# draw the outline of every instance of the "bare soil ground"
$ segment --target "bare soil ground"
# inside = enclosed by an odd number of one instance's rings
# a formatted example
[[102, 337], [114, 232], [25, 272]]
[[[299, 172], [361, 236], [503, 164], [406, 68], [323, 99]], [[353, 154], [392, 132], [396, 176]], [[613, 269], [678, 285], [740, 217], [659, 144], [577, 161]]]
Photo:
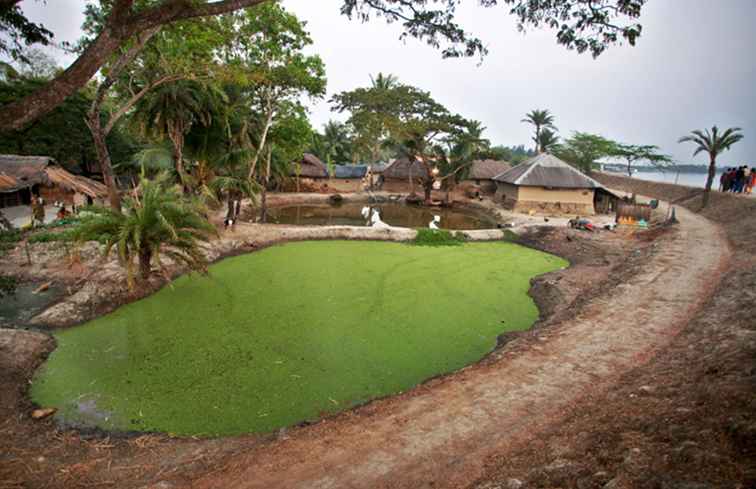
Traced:
[[[536, 279], [532, 292], [542, 309], [542, 321], [530, 332], [502, 339], [500, 347], [480, 363], [456, 373], [434, 379], [406, 393], [378, 401], [309, 426], [296, 427], [267, 437], [241, 437], [218, 440], [175, 439], [149, 435], [118, 438], [60, 430], [50, 421], [30, 421], [25, 382], [33, 368], [8, 369], [0, 348], [0, 488], [75, 487], [175, 488], [186, 487], [475, 487], [483, 489], [537, 487], [702, 489], [708, 487], [754, 487], [756, 476], [755, 369], [756, 333], [751, 311], [756, 289], [752, 213], [733, 221], [730, 208], [725, 224], [734, 252], [732, 257], [722, 232], [697, 215], [680, 211], [681, 228], [635, 241], [607, 233], [592, 235], [559, 229], [531, 231], [524, 241], [569, 258], [573, 267]], [[39, 338], [39, 352], [51, 347]], [[744, 218], [751, 228], [742, 230]]]

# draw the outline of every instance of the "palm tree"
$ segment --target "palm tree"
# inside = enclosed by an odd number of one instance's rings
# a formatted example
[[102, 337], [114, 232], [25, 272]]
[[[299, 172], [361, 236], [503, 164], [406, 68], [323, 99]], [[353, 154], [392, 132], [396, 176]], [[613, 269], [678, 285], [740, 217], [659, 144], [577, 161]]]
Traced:
[[194, 199], [186, 197], [178, 187], [170, 183], [170, 176], [163, 172], [150, 181], [142, 172], [139, 184], [124, 198], [124, 213], [119, 212], [108, 207], [92, 206], [74, 231], [74, 235], [79, 241], [97, 240], [105, 243], [106, 257], [116, 247], [121, 264], [126, 268], [129, 286], [133, 288], [135, 263], [138, 263], [139, 277], [143, 280], [148, 279], [153, 259], [162, 267], [159, 256], [165, 255], [177, 262], [183, 263], [193, 270], [206, 271], [207, 261], [198, 243], [209, 240], [216, 232], [215, 227], [205, 218], [205, 209]]
[[540, 149], [540, 152], [550, 152], [555, 146], [559, 144], [559, 138], [556, 133], [547, 127], [542, 129], [540, 134], [538, 138], [538, 145]]
[[740, 128], [736, 127], [727, 129], [720, 134], [717, 126], [713, 126], [710, 132], [707, 128], [705, 131], [697, 130], [692, 131], [690, 135], [680, 138], [678, 143], [689, 142], [696, 144], [696, 148], [693, 154], [694, 157], [700, 153], [704, 152], [708, 153], [710, 160], [707, 179], [703, 199], [702, 208], [707, 206], [712, 185], [716, 171], [716, 159], [719, 154], [730, 149], [732, 145], [744, 138]]
[[535, 134], [532, 140], [536, 143], [535, 152], [539, 154], [542, 150], [540, 145], [541, 133], [542, 129], [549, 129], [555, 132], [557, 129], [554, 125], [554, 117], [549, 110], [540, 110], [536, 109], [526, 114], [526, 118], [520, 121], [533, 125], [535, 128]]
[[179, 177], [183, 181], [186, 174], [184, 164], [184, 141], [186, 136], [196, 123], [207, 127], [211, 124], [220, 104], [226, 97], [222, 91], [210, 85], [200, 83], [193, 80], [180, 80], [175, 82], [163, 85], [142, 99], [136, 108], [135, 113], [137, 121], [141, 128], [147, 135], [161, 139], [168, 139], [172, 143], [174, 164]]
[[385, 75], [379, 72], [376, 77], [371, 76], [371, 82], [372, 88], [376, 89], [385, 90], [389, 90], [395, 88], [399, 85], [399, 81], [397, 77], [391, 74]]
[[335, 121], [330, 121], [323, 126], [323, 134], [321, 138], [321, 142], [323, 146], [323, 153], [322, 158], [329, 163], [334, 162], [339, 163], [344, 163], [347, 159], [351, 160], [351, 142], [348, 129], [345, 124]]

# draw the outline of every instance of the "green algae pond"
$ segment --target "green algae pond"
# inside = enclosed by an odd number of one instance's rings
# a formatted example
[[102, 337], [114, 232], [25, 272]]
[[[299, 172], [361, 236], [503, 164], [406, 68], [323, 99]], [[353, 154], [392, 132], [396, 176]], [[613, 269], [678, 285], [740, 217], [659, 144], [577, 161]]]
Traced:
[[469, 243], [459, 246], [428, 247], [386, 242], [320, 241], [291, 243], [222, 261], [210, 267], [210, 276], [183, 276], [153, 295], [87, 323], [56, 334], [58, 346], [38, 372], [31, 390], [32, 399], [40, 405], [58, 407], [57, 420], [68, 425], [119, 431], [160, 431], [179, 435], [220, 436], [254, 432], [264, 433], [343, 410], [372, 399], [404, 391], [435, 375], [450, 372], [478, 361], [495, 347], [497, 336], [505, 331], [528, 329], [539, 313], [528, 293], [530, 278], [568, 265], [563, 259], [507, 242]]

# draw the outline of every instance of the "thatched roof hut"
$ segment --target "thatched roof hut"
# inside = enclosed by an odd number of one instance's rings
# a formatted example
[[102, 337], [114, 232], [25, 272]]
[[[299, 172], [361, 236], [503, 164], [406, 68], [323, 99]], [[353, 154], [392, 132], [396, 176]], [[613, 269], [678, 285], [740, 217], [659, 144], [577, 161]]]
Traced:
[[500, 161], [489, 159], [483, 160], [476, 160], [472, 162], [467, 179], [472, 180], [491, 180], [496, 176], [512, 168], [511, 164], [505, 161]]
[[542, 153], [521, 164], [494, 177], [497, 186], [495, 199], [516, 210], [571, 214], [593, 214], [595, 210], [595, 191], [603, 188], [601, 184], [563, 161], [547, 153]]
[[334, 165], [333, 177], [341, 179], [362, 179], [366, 175], [367, 171], [367, 165]]
[[518, 186], [526, 186], [550, 188], [589, 189], [601, 188], [601, 184], [560, 159], [548, 153], [542, 153], [513, 168], [494, 177], [495, 181]]
[[402, 157], [391, 162], [383, 171], [383, 177], [386, 179], [399, 179], [406, 180], [410, 178], [421, 178], [427, 175], [427, 169], [420, 159], [416, 157], [411, 163], [409, 157]]
[[2, 199], [5, 205], [17, 205], [25, 202], [26, 198], [9, 195], [25, 191], [28, 195], [28, 190], [37, 186], [56, 189], [72, 194], [80, 193], [94, 199], [104, 198], [107, 194], [107, 187], [103, 184], [83, 176], [75, 175], [56, 165], [52, 158], [43, 156], [0, 155], [0, 193], [7, 194], [7, 198]]
[[[305, 153], [302, 159], [299, 163], [299, 176], [303, 178], [328, 178], [329, 175], [327, 166], [316, 156], [309, 153]], [[297, 161], [291, 164], [290, 176], [297, 176]]]

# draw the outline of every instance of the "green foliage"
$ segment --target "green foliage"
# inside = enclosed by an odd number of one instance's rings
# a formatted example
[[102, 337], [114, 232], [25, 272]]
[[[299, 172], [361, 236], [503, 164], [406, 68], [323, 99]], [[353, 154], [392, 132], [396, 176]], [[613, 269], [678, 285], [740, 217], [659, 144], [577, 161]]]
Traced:
[[506, 146], [499, 145], [495, 146], [492, 146], [480, 152], [480, 159], [491, 159], [499, 161], [506, 161], [515, 165], [535, 155], [532, 149], [526, 149], [524, 145], [508, 147]]
[[[0, 154], [22, 154], [43, 155], [53, 157], [59, 163], [71, 169], [79, 169], [85, 172], [98, 172], [99, 168], [91, 135], [85, 123], [85, 117], [92, 103], [92, 96], [86, 91], [81, 91], [67, 99], [56, 109], [21, 130], [9, 132], [0, 132]], [[17, 100], [31, 93], [45, 84], [43, 80], [31, 80], [21, 78], [4, 83], [0, 82], [0, 105]], [[129, 161], [137, 148], [137, 142], [126, 132], [116, 129], [109, 134], [108, 141], [114, 162]]]
[[463, 232], [451, 232], [447, 230], [437, 229], [421, 228], [417, 230], [417, 234], [413, 242], [413, 244], [421, 246], [457, 246], [462, 244], [467, 240]]
[[399, 156], [420, 157], [424, 160], [432, 153], [432, 147], [437, 141], [447, 138], [461, 137], [470, 123], [460, 116], [451, 112], [433, 99], [429, 93], [412, 86], [399, 83], [396, 79], [379, 74], [372, 86], [339, 93], [330, 100], [334, 109], [340, 112], [348, 111], [351, 115], [348, 122], [355, 132], [354, 143], [357, 151], [366, 161], [375, 162], [380, 158], [382, 148], [388, 139]]
[[0, 5], [0, 55], [7, 55], [12, 59], [24, 62], [28, 60], [24, 48], [33, 44], [49, 45], [53, 37], [53, 33], [47, 29], [41, 24], [36, 24], [28, 20], [24, 14], [20, 6], [12, 2], [9, 4], [4, 4]]
[[617, 143], [598, 135], [587, 133], [575, 132], [571, 138], [565, 139], [563, 143], [554, 147], [553, 154], [584, 172], [590, 172], [597, 161], [605, 157], [616, 154], [617, 150]]
[[[624, 40], [633, 46], [641, 33], [641, 25], [636, 22], [647, 0], [603, 0], [594, 2], [581, 0], [489, 0], [482, 0], [478, 3], [486, 8], [499, 4], [506, 5], [517, 18], [520, 30], [531, 28], [548, 27], [557, 31], [556, 37], [559, 44], [579, 52], [590, 51], [595, 58], [608, 47]], [[442, 48], [443, 57], [484, 55], [488, 52], [483, 41], [465, 31], [455, 18], [456, 10], [461, 2], [457, 0], [422, 1], [368, 0], [343, 0], [342, 13], [352, 18], [356, 18], [364, 22], [370, 20], [373, 16], [385, 18], [388, 23], [397, 22], [404, 28], [401, 38], [414, 37], [436, 48]]]
[[740, 128], [737, 127], [725, 129], [721, 134], [717, 126], [713, 126], [710, 132], [707, 128], [703, 131], [699, 130], [692, 131], [690, 135], [680, 138], [679, 143], [690, 142], [694, 143], [696, 147], [693, 154], [694, 157], [701, 153], [708, 153], [710, 161], [703, 200], [703, 207], [707, 206], [710, 192], [713, 182], [716, 170], [716, 160], [719, 154], [732, 148], [730, 147], [744, 138]]
[[64, 230], [65, 231], [55, 232], [47, 231], [37, 232], [29, 236], [28, 240], [28, 244], [56, 242], [70, 242], [76, 240], [76, 232], [74, 229]]
[[636, 163], [644, 161], [650, 164], [654, 167], [662, 170], [667, 167], [673, 165], [672, 157], [659, 153], [659, 147], [654, 145], [635, 145], [618, 143], [615, 148], [614, 152], [611, 156], [617, 157], [625, 160], [628, 176], [632, 176], [632, 171], [633, 167]]
[[20, 230], [0, 230], [0, 257], [4, 256], [8, 251], [12, 250], [21, 239], [22, 239], [23, 235]]
[[80, 225], [74, 228], [74, 237], [80, 241], [98, 240], [105, 243], [105, 255], [115, 248], [122, 264], [127, 270], [129, 283], [133, 286], [135, 263], [139, 263], [141, 279], [147, 279], [153, 258], [161, 267], [160, 259], [162, 254], [178, 262], [187, 265], [190, 269], [204, 271], [208, 263], [198, 243], [208, 240], [216, 232], [205, 216], [205, 209], [195, 200], [184, 196], [181, 190], [170, 183], [170, 178], [165, 174], [161, 174], [151, 180], [142, 175], [137, 188], [133, 189], [124, 200], [122, 213], [106, 207], [94, 206], [87, 208], [87, 212], [81, 219]]
[[[554, 124], [555, 119], [549, 110], [540, 110], [536, 109], [526, 114], [526, 117], [520, 121], [534, 126], [534, 135], [532, 139], [535, 144], [536, 153], [547, 151], [542, 143], [553, 146], [555, 143], [555, 131], [557, 130]], [[548, 135], [544, 138], [543, 133], [547, 131]]]

